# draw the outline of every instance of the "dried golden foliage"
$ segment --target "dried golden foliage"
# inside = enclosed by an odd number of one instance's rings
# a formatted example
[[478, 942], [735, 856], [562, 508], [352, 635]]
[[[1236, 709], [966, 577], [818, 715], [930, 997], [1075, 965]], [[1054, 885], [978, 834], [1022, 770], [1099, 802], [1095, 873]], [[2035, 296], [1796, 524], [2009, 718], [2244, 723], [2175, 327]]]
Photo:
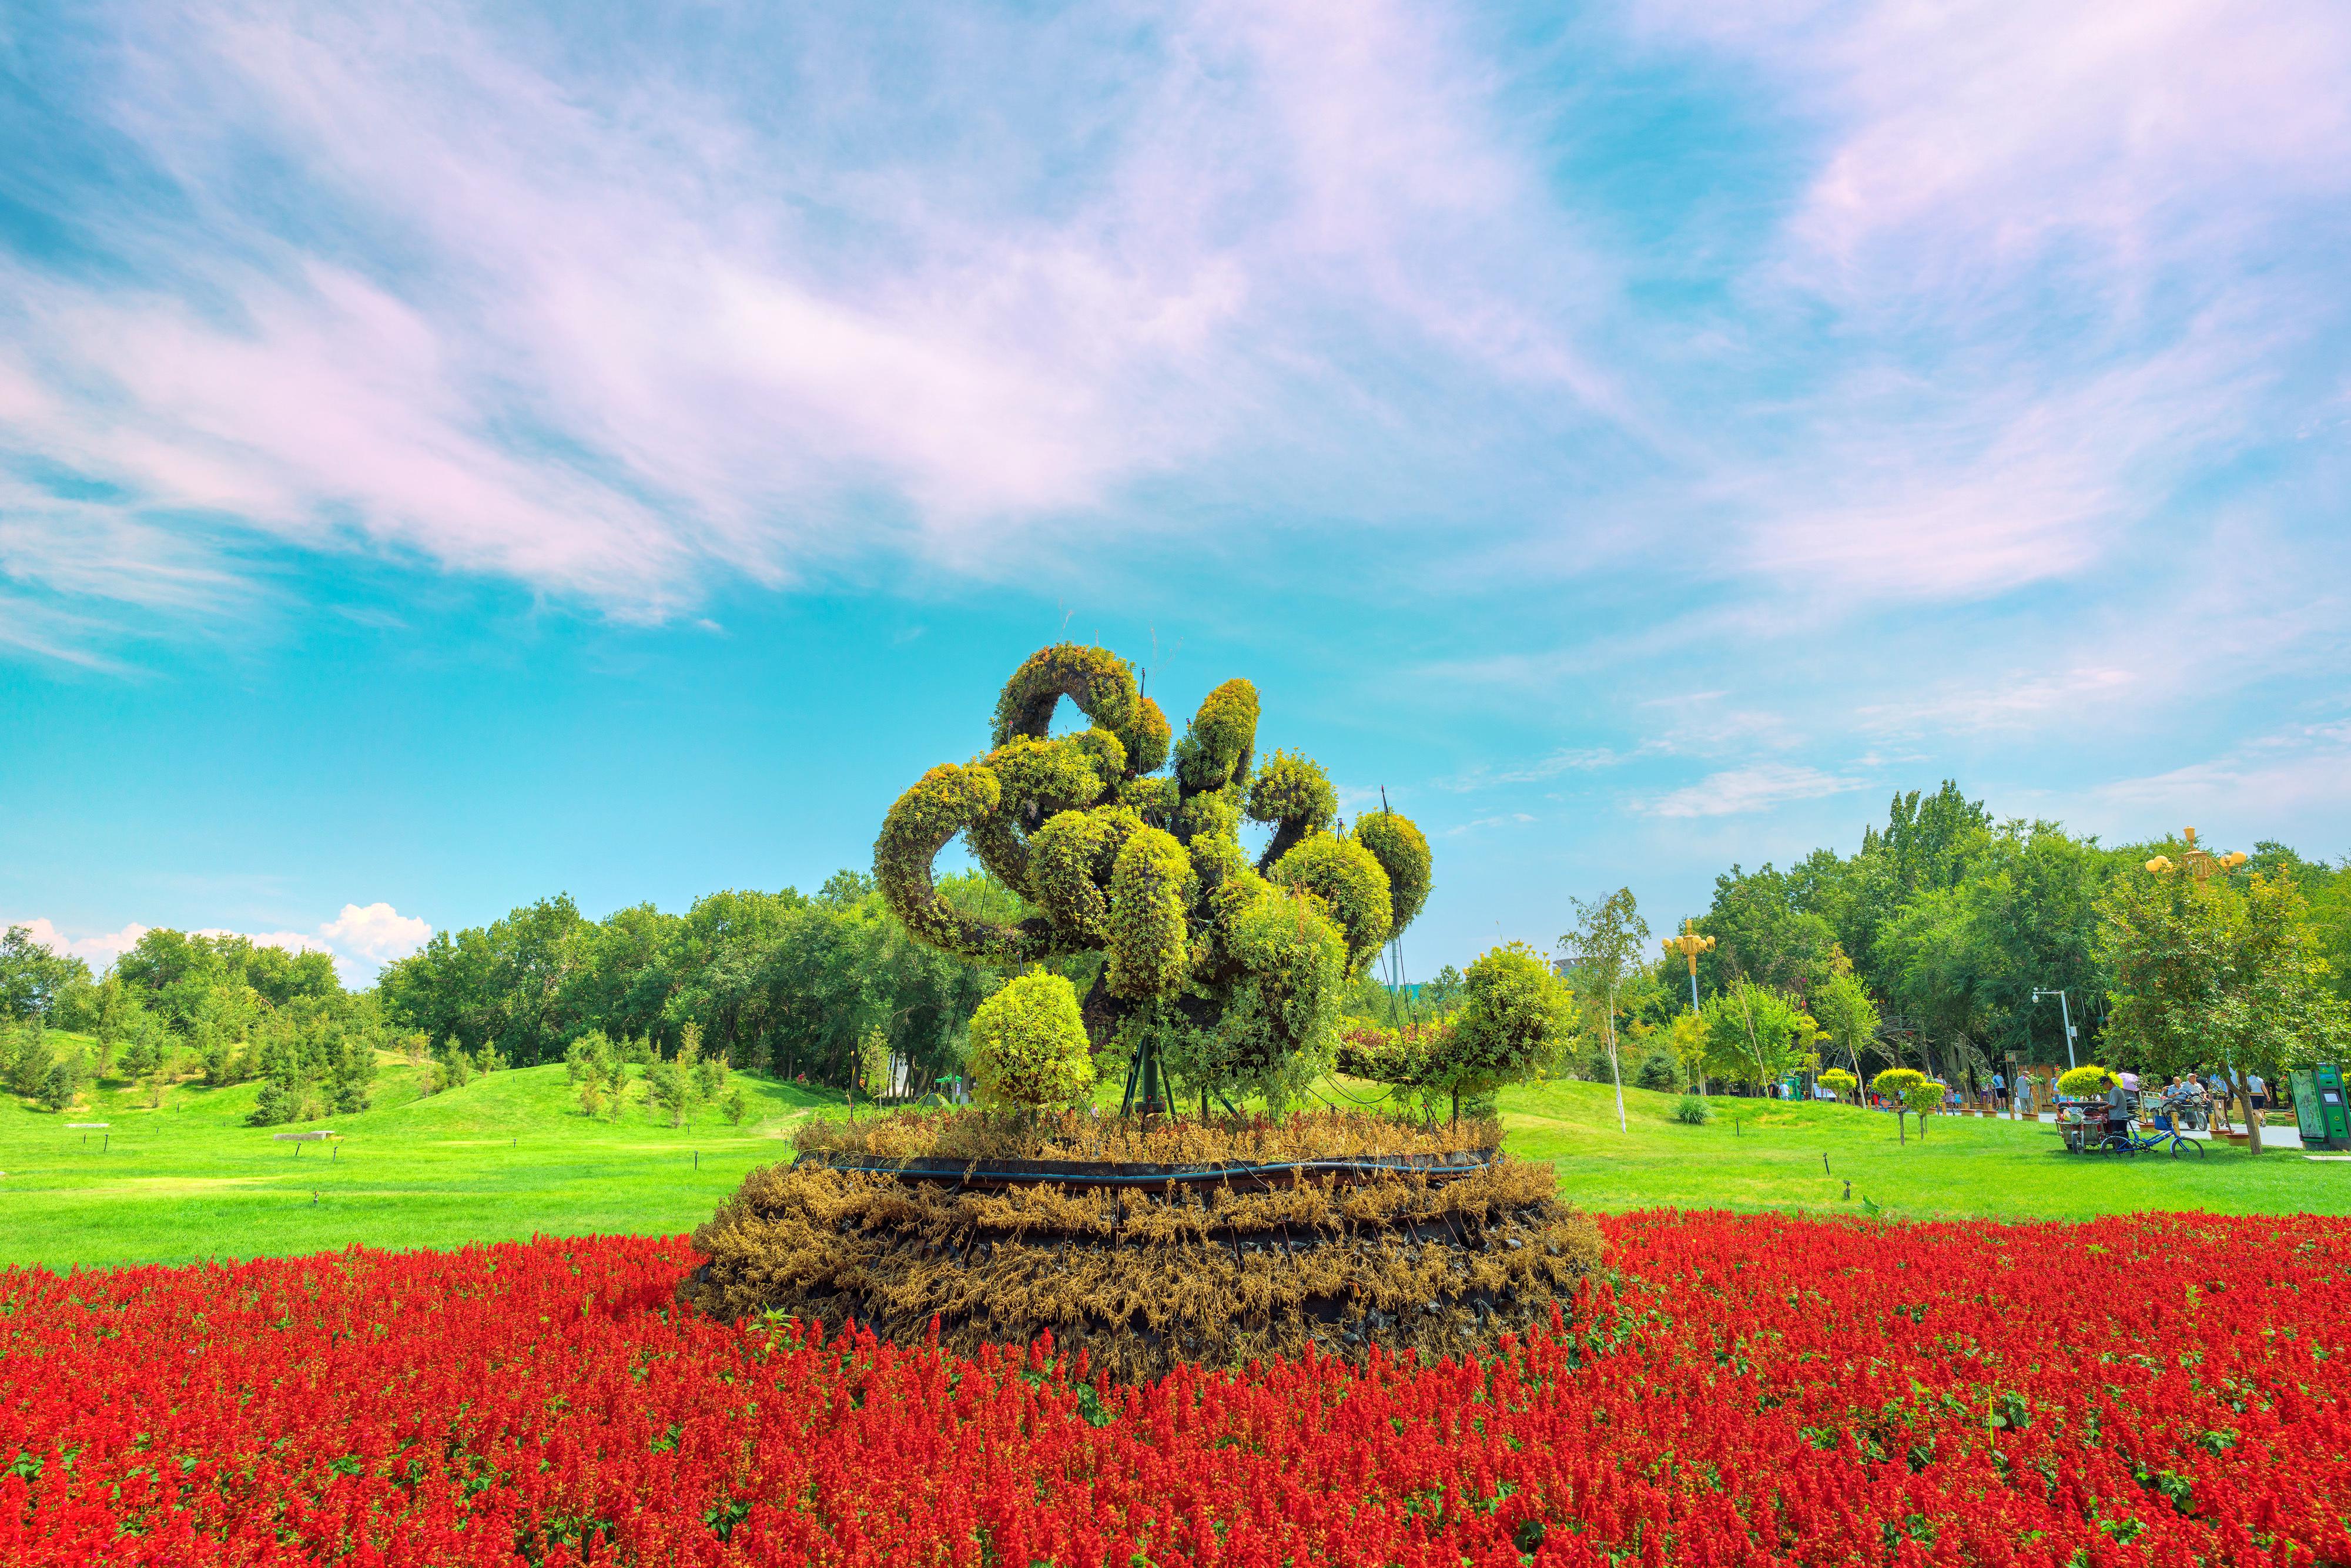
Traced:
[[1025, 1344], [1050, 1328], [1059, 1344], [1125, 1381], [1152, 1378], [1181, 1360], [1225, 1366], [1316, 1345], [1326, 1354], [1360, 1357], [1371, 1343], [1432, 1357], [1478, 1349], [1550, 1313], [1601, 1258], [1597, 1228], [1559, 1203], [1550, 1166], [1503, 1161], [1457, 1179], [1380, 1174], [1351, 1185], [1329, 1181], [1202, 1188], [1109, 1187], [1055, 1182], [984, 1191], [807, 1166], [759, 1169], [693, 1239], [708, 1261], [681, 1290], [692, 1305], [724, 1318], [780, 1311], [837, 1328], [853, 1317], [899, 1343], [919, 1343], [937, 1319], [941, 1343], [966, 1354], [986, 1343]]
[[1301, 1160], [1445, 1155], [1459, 1151], [1492, 1152], [1502, 1141], [1499, 1123], [1490, 1118], [1464, 1118], [1459, 1124], [1411, 1123], [1389, 1116], [1336, 1111], [1295, 1113], [1280, 1119], [1169, 1117], [1105, 1118], [1065, 1109], [1033, 1113], [904, 1110], [855, 1123], [814, 1119], [803, 1124], [794, 1145], [803, 1154], [866, 1155], [885, 1161], [914, 1158], [1073, 1160], [1188, 1166], [1246, 1165]]

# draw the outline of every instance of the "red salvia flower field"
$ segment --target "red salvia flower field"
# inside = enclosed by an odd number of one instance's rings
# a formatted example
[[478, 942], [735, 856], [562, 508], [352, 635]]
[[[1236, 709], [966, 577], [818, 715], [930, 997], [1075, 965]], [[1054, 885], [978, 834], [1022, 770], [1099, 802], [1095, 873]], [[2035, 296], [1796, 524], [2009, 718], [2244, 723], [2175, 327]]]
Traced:
[[1762, 1217], [1644, 1215], [1606, 1221], [1614, 1262], [1562, 1333], [1540, 1333], [1485, 1364], [1264, 1366], [1247, 1375], [1180, 1375], [1145, 1390], [1097, 1385], [1044, 1348], [977, 1360], [695, 1319], [671, 1301], [692, 1256], [680, 1239], [549, 1240], [439, 1254], [351, 1254], [194, 1269], [0, 1274], [0, 1560], [11, 1564], [114, 1563], [1082, 1564], [1959, 1563], [2351, 1563], [2351, 1228], [2338, 1221], [2168, 1216], [2061, 1226], [1886, 1226]]

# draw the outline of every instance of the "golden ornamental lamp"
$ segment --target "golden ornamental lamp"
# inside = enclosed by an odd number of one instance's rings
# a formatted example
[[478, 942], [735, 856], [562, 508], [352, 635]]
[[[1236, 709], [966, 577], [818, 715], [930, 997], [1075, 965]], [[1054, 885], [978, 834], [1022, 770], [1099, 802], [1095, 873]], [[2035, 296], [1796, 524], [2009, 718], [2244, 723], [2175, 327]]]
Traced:
[[1697, 955], [1714, 948], [1716, 938], [1711, 936], [1702, 936], [1698, 933], [1694, 918], [1687, 918], [1683, 934], [1677, 936], [1664, 938], [1661, 945], [1667, 954], [1679, 952], [1687, 961], [1693, 1013], [1698, 1010], [1698, 1003], [1696, 976]]
[[2176, 862], [2167, 856], [2158, 854], [2146, 862], [2146, 870], [2152, 873], [2165, 874], [2176, 870], [2184, 870], [2200, 885], [2215, 875], [2231, 872], [2246, 863], [2250, 858], [2245, 852], [2232, 851], [2215, 856], [2199, 844], [2195, 829], [2190, 826], [2182, 830], [2185, 845], [2180, 860]]

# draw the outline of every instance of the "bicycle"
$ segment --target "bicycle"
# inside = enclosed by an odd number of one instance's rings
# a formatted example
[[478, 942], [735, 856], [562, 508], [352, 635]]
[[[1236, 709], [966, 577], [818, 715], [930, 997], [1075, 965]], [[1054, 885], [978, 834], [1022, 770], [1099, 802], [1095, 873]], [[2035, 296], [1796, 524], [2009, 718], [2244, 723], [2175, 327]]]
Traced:
[[2117, 1151], [2134, 1155], [2168, 1148], [2172, 1158], [2179, 1159], [2183, 1149], [2199, 1160], [2206, 1155], [2204, 1141], [2186, 1138], [2181, 1124], [2188, 1102], [2184, 1099], [2165, 1099], [2154, 1107], [2155, 1114], [2163, 1118], [2166, 1124], [2142, 1136], [2126, 1131], [2123, 1141], [2126, 1147], [2118, 1147]]

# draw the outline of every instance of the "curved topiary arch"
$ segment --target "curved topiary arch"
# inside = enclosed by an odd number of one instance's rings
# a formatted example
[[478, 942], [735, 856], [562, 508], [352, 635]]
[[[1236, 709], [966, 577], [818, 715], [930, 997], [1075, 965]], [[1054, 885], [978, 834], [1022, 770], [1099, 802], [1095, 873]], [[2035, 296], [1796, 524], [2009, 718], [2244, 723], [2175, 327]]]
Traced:
[[[1172, 1063], [1201, 1092], [1254, 1089], [1278, 1099], [1326, 1057], [1334, 1039], [1338, 988], [1420, 912], [1430, 888], [1428, 841], [1406, 818], [1384, 809], [1346, 833], [1328, 775], [1311, 758], [1281, 749], [1258, 761], [1259, 693], [1246, 679], [1228, 680], [1207, 695], [1179, 740], [1125, 661], [1101, 648], [1061, 643], [1032, 653], [1008, 680], [995, 709], [991, 750], [969, 764], [935, 767], [893, 805], [875, 849], [879, 886], [914, 936], [944, 950], [1002, 964], [1098, 951], [1106, 961], [1082, 1011], [1095, 1040], [1125, 1041], [1146, 1109], [1162, 1105], [1162, 1063]], [[935, 853], [959, 832], [986, 866], [1040, 911], [1016, 925], [973, 917], [951, 907], [932, 884]], [[1243, 819], [1272, 827], [1270, 842], [1253, 866], [1238, 839]], [[1065, 698], [1089, 719], [1085, 732], [1055, 738], [1051, 722]]]

